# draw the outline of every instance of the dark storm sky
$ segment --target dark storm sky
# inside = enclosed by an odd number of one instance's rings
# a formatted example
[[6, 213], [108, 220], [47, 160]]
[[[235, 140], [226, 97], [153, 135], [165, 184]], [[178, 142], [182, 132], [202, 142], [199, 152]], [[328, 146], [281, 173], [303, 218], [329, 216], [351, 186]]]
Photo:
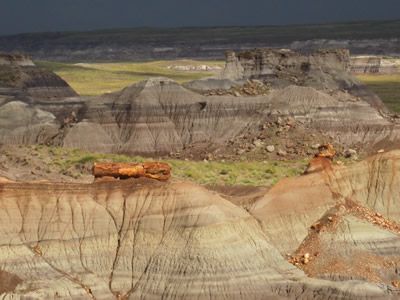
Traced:
[[8, 34], [26, 32], [47, 31], [84, 30], [107, 28], [147, 26], [214, 26], [237, 25], [271, 25], [315, 23], [338, 21], [384, 19], [400, 19], [400, 0], [194, 0], [63, 0], [0, 0], [0, 34]]

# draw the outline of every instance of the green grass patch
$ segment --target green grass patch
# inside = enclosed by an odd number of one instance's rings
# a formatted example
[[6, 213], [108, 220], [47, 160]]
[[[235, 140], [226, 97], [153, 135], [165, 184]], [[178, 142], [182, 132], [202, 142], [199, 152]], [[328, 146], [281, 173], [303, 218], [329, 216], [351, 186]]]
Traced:
[[358, 75], [357, 77], [361, 80], [373, 91], [378, 95], [389, 109], [396, 113], [400, 113], [400, 74], [394, 75]]
[[[303, 173], [308, 163], [308, 160], [287, 161], [273, 161], [259, 162], [253, 161], [233, 162], [211, 161], [207, 162], [201, 161], [191, 161], [171, 159], [161, 159], [161, 161], [171, 164], [173, 177], [177, 179], [185, 180], [200, 184], [217, 185], [226, 185], [273, 186], [281, 177], [294, 177]], [[34, 163], [34, 159], [40, 158], [49, 168], [49, 172], [58, 172], [68, 174], [75, 174], [86, 175], [91, 174], [91, 166], [93, 162], [100, 161], [120, 162], [129, 163], [139, 163], [153, 160], [137, 156], [129, 156], [114, 154], [94, 153], [78, 149], [72, 149], [57, 147], [51, 147], [40, 145], [33, 146], [22, 146], [27, 148], [27, 152], [33, 159], [29, 159], [29, 164]]]
[[225, 62], [218, 62], [179, 60], [181, 61], [159, 61], [140, 63], [124, 62], [118, 63], [104, 63], [82, 64], [70, 64], [54, 62], [40, 61], [34, 62], [39, 66], [55, 73], [67, 82], [79, 95], [86, 96], [92, 96], [120, 90], [129, 85], [137, 83], [148, 78], [161, 76], [170, 78], [180, 83], [195, 80], [204, 77], [213, 75], [217, 72], [185, 72], [168, 69], [168, 66], [181, 65], [188, 65], [195, 66], [204, 64], [211, 65], [223, 66]]

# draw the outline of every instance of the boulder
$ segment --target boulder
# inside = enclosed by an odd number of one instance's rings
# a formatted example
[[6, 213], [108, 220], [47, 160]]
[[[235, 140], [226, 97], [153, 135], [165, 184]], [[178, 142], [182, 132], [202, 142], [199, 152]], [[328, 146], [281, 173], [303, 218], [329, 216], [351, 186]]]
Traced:
[[275, 147], [272, 145], [268, 145], [270, 146], [266, 146], [268, 147], [266, 148], [269, 153], [271, 153], [275, 151]]
[[287, 155], [287, 152], [283, 150], [279, 149], [277, 153], [278, 155], [283, 157]]

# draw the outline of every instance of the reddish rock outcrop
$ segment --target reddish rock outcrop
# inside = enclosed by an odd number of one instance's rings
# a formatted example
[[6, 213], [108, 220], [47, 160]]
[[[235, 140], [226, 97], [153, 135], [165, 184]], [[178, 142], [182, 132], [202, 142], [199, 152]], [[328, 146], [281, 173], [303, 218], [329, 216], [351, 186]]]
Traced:
[[103, 162], [95, 163], [93, 169], [93, 174], [96, 178], [109, 177], [124, 179], [129, 178], [134, 178], [145, 177], [155, 179], [161, 181], [167, 181], [171, 176], [171, 168], [167, 163], [155, 162], [149, 162], [137, 164], [117, 163]]
[[323, 144], [319, 146], [319, 153], [315, 156], [317, 157], [321, 157], [326, 158], [332, 160], [335, 155], [335, 151], [333, 146], [330, 144]]
[[305, 169], [305, 174], [308, 174], [325, 170], [331, 169], [333, 165], [332, 161], [334, 156], [335, 156], [335, 151], [333, 145], [332, 145], [328, 143], [327, 144], [323, 144], [318, 147], [319, 151], [315, 156], [310, 162], [306, 170]]

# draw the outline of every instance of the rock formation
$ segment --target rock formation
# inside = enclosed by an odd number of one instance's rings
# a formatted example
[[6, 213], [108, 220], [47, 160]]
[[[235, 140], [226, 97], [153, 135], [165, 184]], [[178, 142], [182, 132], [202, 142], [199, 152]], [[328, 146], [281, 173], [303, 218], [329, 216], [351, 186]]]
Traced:
[[22, 54], [12, 54], [0, 53], [0, 65], [3, 66], [34, 66], [34, 64], [30, 55]]
[[293, 51], [284, 49], [280, 50], [274, 49], [253, 49], [255, 50], [242, 51], [237, 54], [232, 51], [226, 51], [226, 66], [219, 74], [212, 78], [198, 80], [186, 85], [198, 89], [207, 88], [207, 82], [213, 79], [224, 80], [231, 80], [232, 85], [239, 84], [246, 79], [267, 79], [273, 82], [280, 81], [280, 84], [274, 85], [283, 85], [283, 80], [295, 81], [293, 80], [301, 81], [305, 84], [310, 83], [309, 77], [315, 76], [315, 71], [328, 73], [334, 70], [341, 71], [349, 71], [350, 67], [350, 54], [348, 50], [319, 50], [309, 56], [304, 56]]
[[[398, 168], [400, 151], [372, 156], [364, 161], [350, 167], [336, 166], [327, 160], [327, 164], [321, 171], [304, 176], [294, 180], [282, 180], [252, 207], [251, 213], [261, 221], [265, 232], [270, 237], [269, 241], [278, 247], [282, 253], [291, 253], [289, 260], [296, 264], [311, 276], [336, 280], [340, 278], [364, 278], [376, 282], [385, 282], [389, 285], [398, 278], [396, 266], [399, 258], [397, 254], [393, 256], [391, 250], [398, 247], [400, 230], [399, 223], [399, 213], [397, 208], [399, 183], [393, 176]], [[283, 242], [281, 236], [290, 236], [287, 242]], [[304, 255], [308, 252], [308, 262], [304, 264]], [[305, 224], [290, 227], [284, 226], [288, 224]]]
[[254, 97], [216, 96], [202, 96], [184, 89], [175, 82], [165, 78], [154, 78], [126, 88], [122, 91], [91, 98], [72, 98], [45, 102], [30, 98], [29, 104], [22, 98], [13, 100], [8, 98], [0, 107], [0, 143], [27, 144], [42, 143], [96, 151], [152, 155], [165, 154], [193, 145], [206, 142], [216, 145], [223, 145], [240, 134], [247, 128], [257, 132], [259, 125], [279, 116], [285, 117], [290, 116], [317, 130], [321, 130], [339, 142], [351, 148], [375, 150], [375, 146], [389, 148], [399, 140], [399, 123], [388, 114], [374, 108], [369, 104], [343, 92], [326, 92], [309, 87], [290, 86], [286, 88], [274, 90], [267, 95]]
[[351, 73], [360, 74], [395, 74], [400, 72], [400, 70], [396, 64], [386, 61], [382, 57], [374, 56], [359, 56], [351, 59]]
[[69, 87], [59, 87], [67, 84], [53, 74], [40, 71], [36, 67], [16, 66], [16, 74], [22, 74], [19, 80], [4, 81], [0, 94], [0, 143], [23, 144], [41, 143], [96, 151], [148, 155], [164, 155], [200, 145], [210, 149], [228, 147], [230, 142], [248, 130], [256, 132], [261, 125], [272, 121], [279, 117], [285, 118], [289, 117], [303, 124], [304, 130], [323, 132], [336, 143], [358, 150], [375, 152], [377, 147], [389, 149], [394, 148], [400, 138], [400, 121], [387, 111], [380, 99], [346, 71], [349, 67], [349, 51], [320, 51], [308, 57], [286, 50], [259, 50], [236, 53], [229, 52], [226, 68], [215, 78], [194, 82], [215, 85], [227, 85], [244, 83], [241, 87], [224, 95], [210, 92], [204, 95], [193, 92], [166, 78], [153, 78], [127, 87], [121, 91], [93, 97], [50, 97], [47, 92], [63, 89], [62, 96], [75, 96]]
[[400, 151], [375, 155], [362, 162], [346, 167], [333, 165], [318, 172], [292, 179], [284, 179], [253, 204], [249, 212], [202, 187], [183, 182], [171, 181], [166, 183], [146, 179], [88, 184], [32, 183], [0, 183], [0, 239], [1, 243], [0, 278], [8, 284], [0, 290], [4, 299], [39, 299], [55, 297], [66, 299], [88, 298], [103, 299], [169, 298], [194, 299], [225, 298], [252, 299], [256, 298], [359, 299], [396, 299], [400, 293], [393, 283], [398, 280], [397, 267], [399, 263], [400, 230], [399, 189]]
[[237, 54], [232, 51], [226, 52], [226, 64], [225, 69], [215, 76], [198, 80], [184, 84], [186, 87], [198, 90], [221, 89], [228, 89], [234, 86], [241, 86], [247, 79], [257, 79], [262, 81], [272, 88], [281, 89], [293, 85], [310, 87], [320, 90], [346, 90], [354, 96], [362, 98], [363, 100], [380, 109], [385, 109], [384, 105], [377, 95], [368, 89], [361, 81], [354, 77], [350, 76], [348, 72], [351, 67], [350, 54], [348, 50], [333, 49], [331, 50], [319, 50], [308, 56], [304, 56], [289, 50], [263, 49], [253, 49], [255, 50], [242, 51]]
[[77, 96], [77, 93], [63, 80], [55, 74], [38, 67], [32, 62], [31, 56], [23, 54], [0, 54], [0, 97], [4, 95], [21, 98], [32, 97], [45, 100]]

